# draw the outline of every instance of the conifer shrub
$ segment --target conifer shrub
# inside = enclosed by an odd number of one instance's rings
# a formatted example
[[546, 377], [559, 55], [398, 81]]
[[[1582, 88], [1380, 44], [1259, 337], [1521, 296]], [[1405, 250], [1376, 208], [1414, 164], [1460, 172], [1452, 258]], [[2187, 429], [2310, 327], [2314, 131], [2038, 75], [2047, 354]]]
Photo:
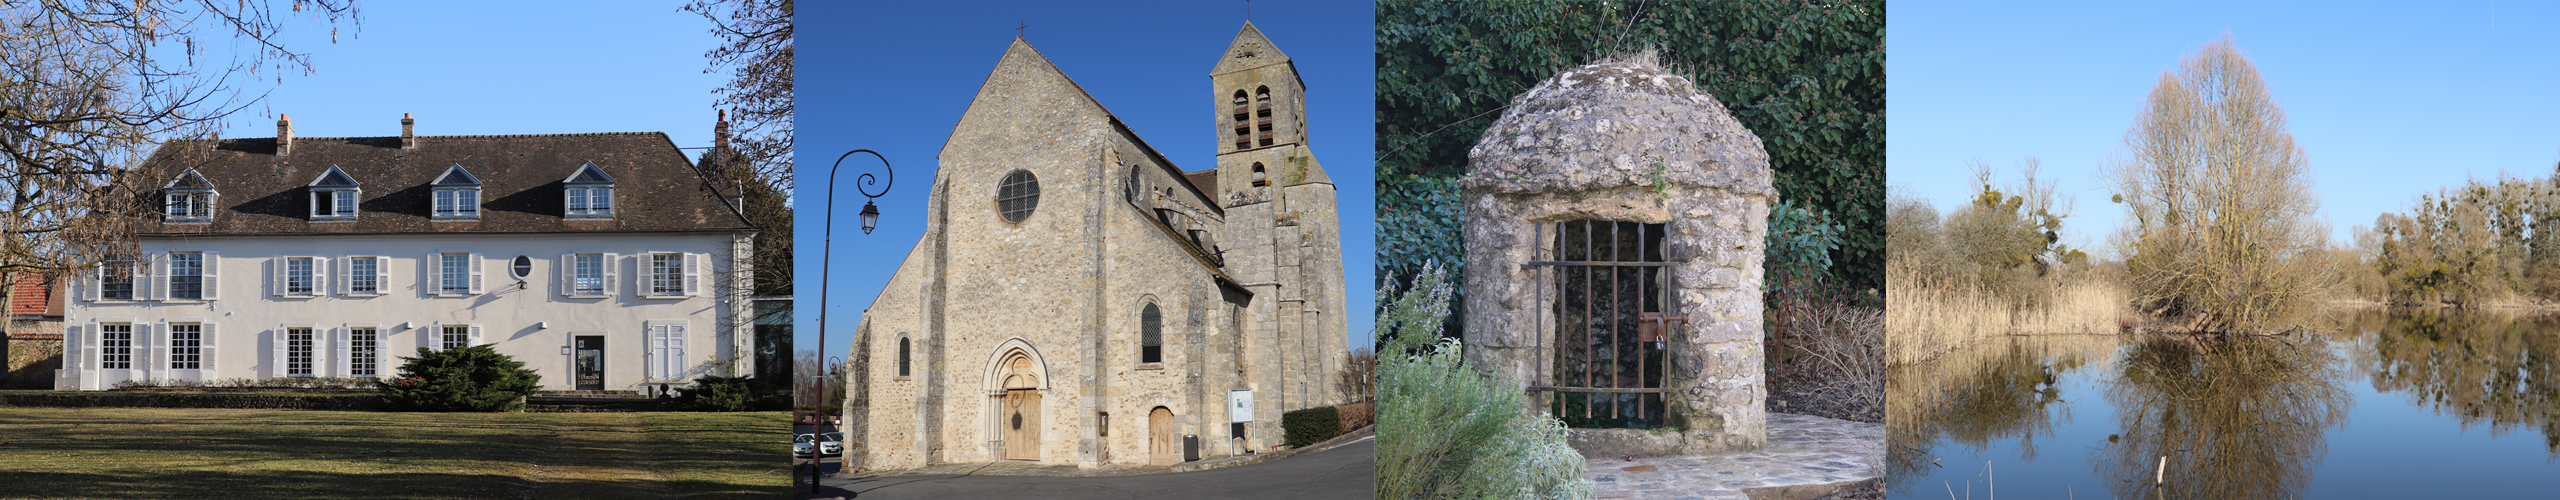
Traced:
[[396, 377], [375, 383], [382, 389], [382, 409], [390, 411], [484, 412], [517, 411], [524, 407], [524, 398], [539, 389], [540, 375], [508, 356], [498, 353], [488, 344], [435, 351], [420, 347], [417, 357], [402, 357], [403, 363]]
[[725, 412], [779, 410], [785, 409], [789, 404], [787, 397], [774, 394], [771, 385], [762, 380], [750, 377], [729, 377], [705, 376], [696, 380], [692, 387], [677, 388], [680, 394], [676, 399], [677, 407], [686, 411]]

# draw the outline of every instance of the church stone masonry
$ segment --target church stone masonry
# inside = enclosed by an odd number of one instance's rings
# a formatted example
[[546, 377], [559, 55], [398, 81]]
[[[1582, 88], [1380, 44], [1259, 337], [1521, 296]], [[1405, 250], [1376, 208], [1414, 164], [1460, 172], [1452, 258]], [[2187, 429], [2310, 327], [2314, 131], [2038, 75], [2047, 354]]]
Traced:
[[1481, 372], [1527, 383], [1553, 413], [1573, 426], [1568, 442], [1587, 457], [1690, 455], [1758, 448], [1766, 443], [1760, 290], [1768, 205], [1775, 196], [1768, 156], [1757, 137], [1687, 78], [1661, 70], [1647, 53], [1564, 70], [1517, 97], [1470, 151], [1468, 175], [1463, 178], [1467, 362]]
[[[1146, 143], [1022, 38], [1011, 42], [941, 150], [923, 236], [858, 325], [846, 424], [858, 436], [847, 456], [865, 469], [897, 469], [940, 463], [1022, 460], [1082, 467], [1157, 464], [1267, 450], [1284, 441], [1279, 418], [1284, 411], [1348, 402], [1334, 385], [1346, 346], [1340, 237], [1334, 187], [1306, 146], [1303, 84], [1289, 59], [1248, 22], [1211, 72], [1219, 150], [1215, 169], [1185, 173]], [[1243, 426], [1229, 424], [1231, 389], [1250, 389], [1254, 412]], [[1197, 437], [1197, 457], [1185, 452], [1185, 437]]]

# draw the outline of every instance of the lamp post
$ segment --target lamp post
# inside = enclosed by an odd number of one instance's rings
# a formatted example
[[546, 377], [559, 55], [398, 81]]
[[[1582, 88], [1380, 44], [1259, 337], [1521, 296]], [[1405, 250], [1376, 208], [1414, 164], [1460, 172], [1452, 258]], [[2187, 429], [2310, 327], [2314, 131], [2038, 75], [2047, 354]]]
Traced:
[[[826, 208], [826, 222], [822, 230], [822, 274], [819, 318], [819, 352], [822, 357], [826, 356], [826, 336], [829, 282], [831, 266], [832, 218], [833, 183], [843, 160], [855, 153], [868, 153], [881, 160], [888, 184], [883, 185], [881, 193], [873, 194], [864, 186], [881, 182], [867, 172], [857, 177], [857, 191], [871, 200], [886, 194], [894, 182], [894, 172], [885, 156], [867, 149], [855, 149], [840, 156], [830, 167]], [[875, 228], [879, 212], [870, 200], [860, 213], [863, 232], [867, 235]], [[819, 464], [822, 460], [823, 453], [812, 452], [810, 493], [819, 492]], [[817, 402], [814, 413], [824, 413], [826, 375], [822, 375], [816, 385], [816, 394], [812, 396]], [[818, 425], [826, 422], [823, 415], [819, 415]], [[813, 424], [813, 429], [822, 427]]]

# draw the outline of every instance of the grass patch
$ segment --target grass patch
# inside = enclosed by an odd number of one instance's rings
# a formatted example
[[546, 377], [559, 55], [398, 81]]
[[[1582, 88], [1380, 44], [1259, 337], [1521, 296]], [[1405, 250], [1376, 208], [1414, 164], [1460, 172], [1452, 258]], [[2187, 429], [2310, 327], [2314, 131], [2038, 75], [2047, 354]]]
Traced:
[[8, 496], [48, 498], [489, 498], [770, 497], [788, 494], [788, 471], [757, 475], [758, 469], [787, 470], [787, 418], [779, 412], [702, 414], [563, 413], [411, 413], [279, 410], [122, 408], [9, 408], [0, 408], [0, 464], [0, 483], [9, 485]]

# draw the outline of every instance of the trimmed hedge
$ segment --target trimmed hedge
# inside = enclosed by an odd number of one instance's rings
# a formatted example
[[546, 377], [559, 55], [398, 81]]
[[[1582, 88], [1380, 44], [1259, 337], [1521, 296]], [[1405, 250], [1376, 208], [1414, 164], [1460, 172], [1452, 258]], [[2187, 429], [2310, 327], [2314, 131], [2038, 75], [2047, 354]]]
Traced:
[[1338, 410], [1333, 407], [1319, 407], [1285, 412], [1282, 421], [1286, 437], [1286, 444], [1293, 448], [1306, 446], [1340, 435], [1343, 431]]
[[128, 407], [258, 409], [349, 410], [368, 411], [377, 409], [381, 399], [375, 394], [223, 394], [137, 392], [16, 394], [0, 394], [0, 406], [43, 407]]

